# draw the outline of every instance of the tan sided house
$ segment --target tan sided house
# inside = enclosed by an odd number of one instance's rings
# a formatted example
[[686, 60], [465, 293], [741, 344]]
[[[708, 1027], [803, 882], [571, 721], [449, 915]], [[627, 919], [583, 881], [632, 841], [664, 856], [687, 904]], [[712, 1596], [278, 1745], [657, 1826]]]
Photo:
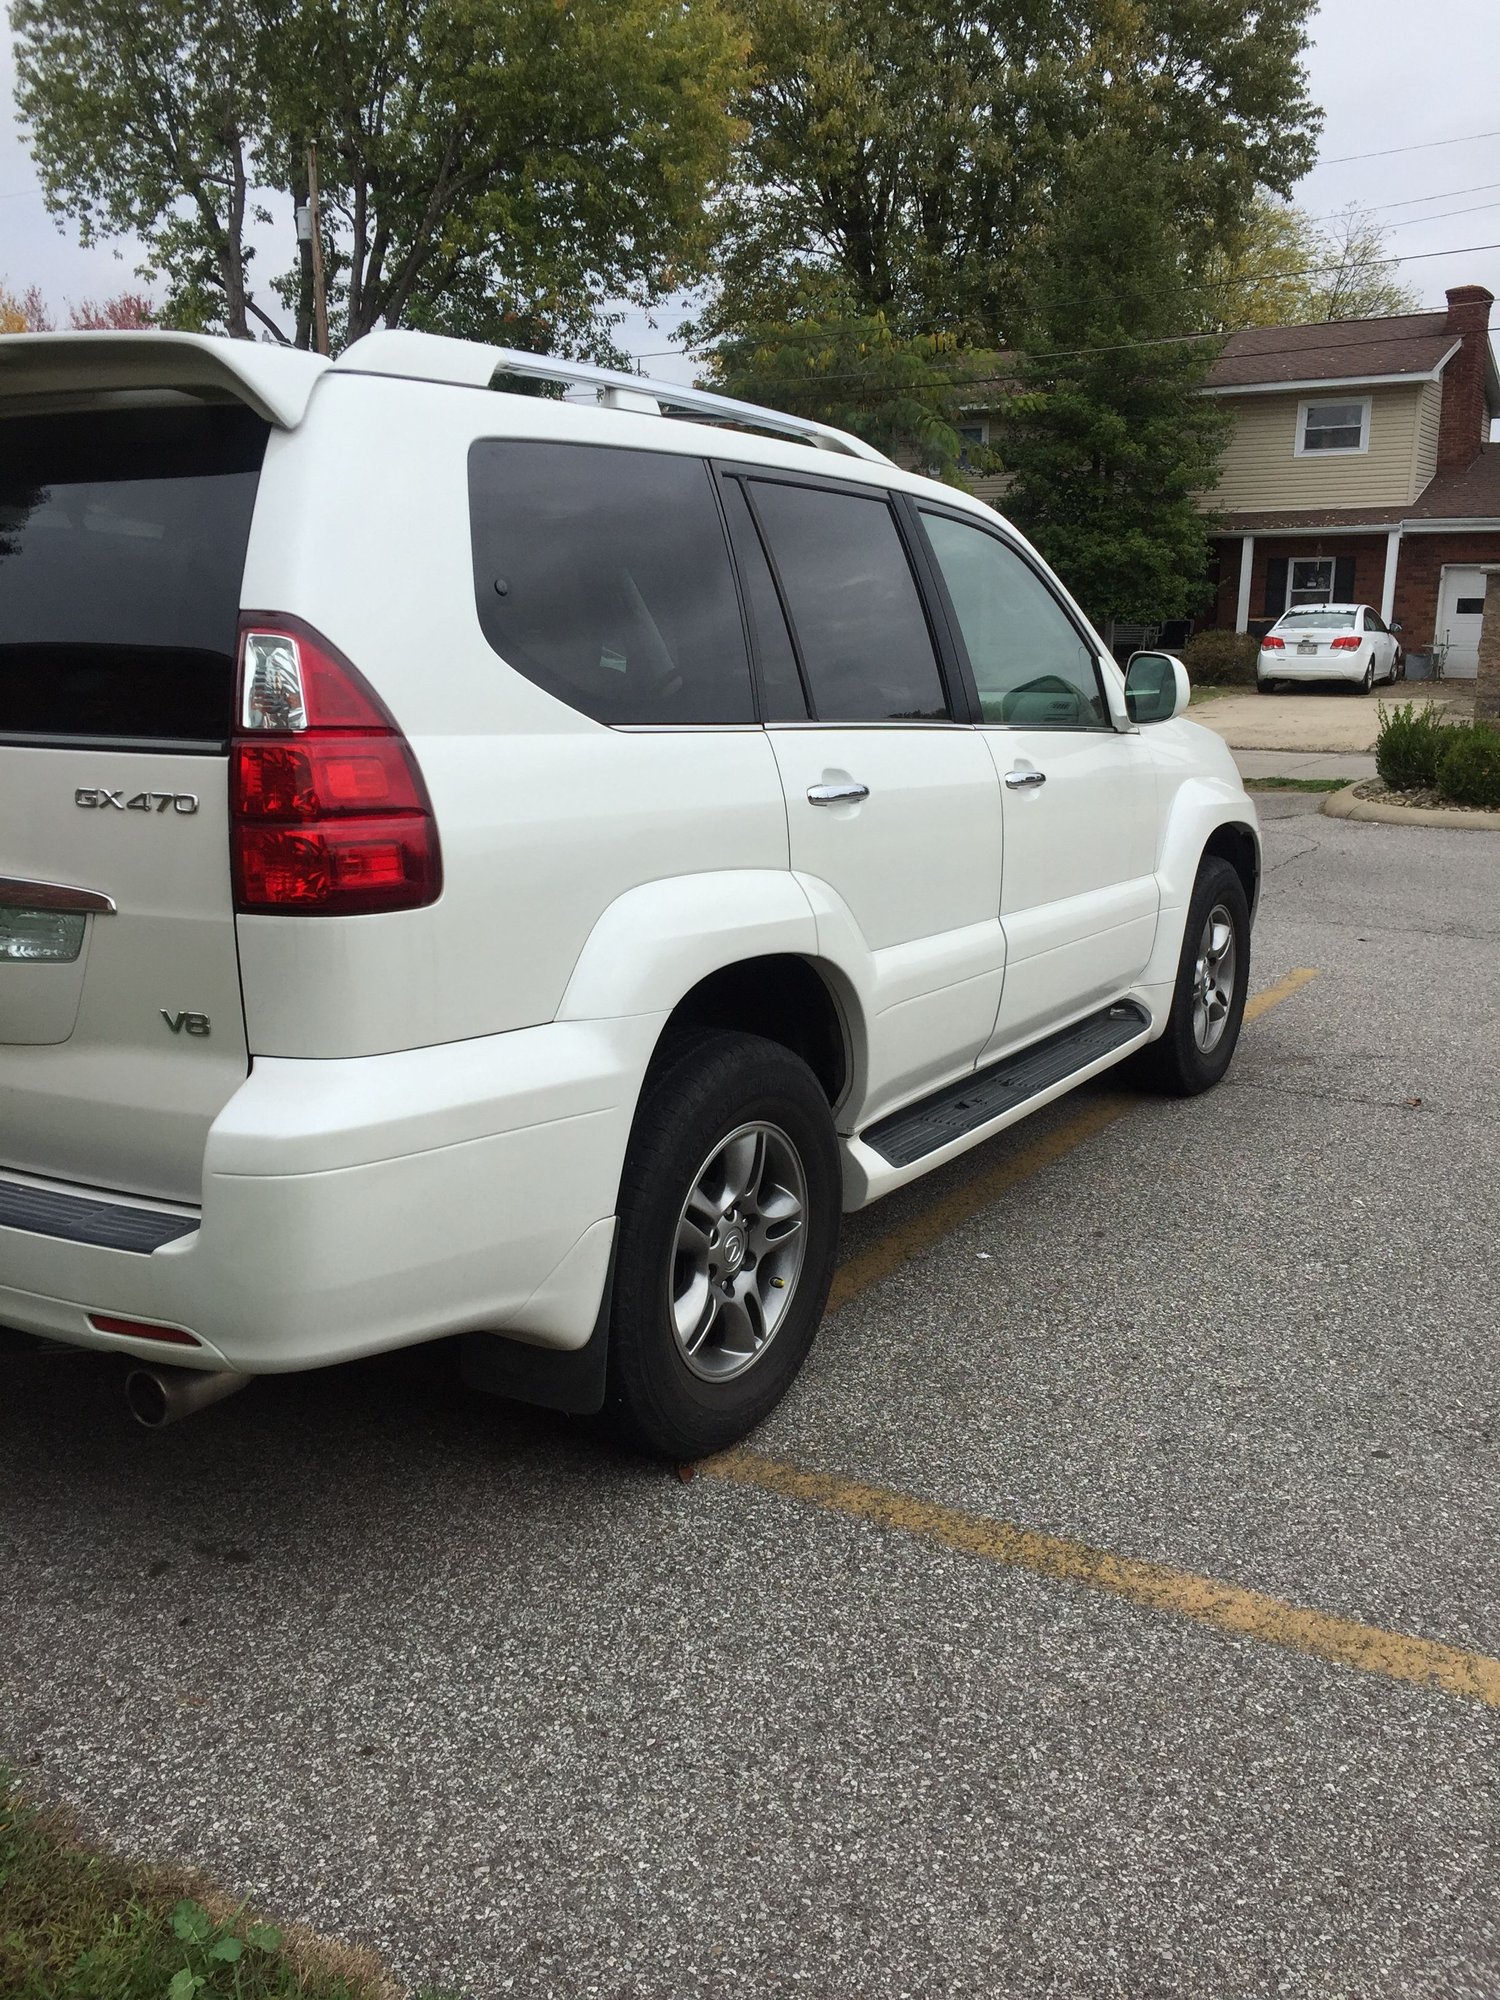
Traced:
[[1215, 491], [1205, 498], [1221, 525], [1215, 611], [1202, 622], [1259, 631], [1293, 605], [1365, 601], [1402, 626], [1407, 652], [1440, 649], [1448, 676], [1475, 675], [1488, 565], [1500, 564], [1500, 443], [1489, 443], [1491, 419], [1500, 413], [1500, 382], [1488, 334], [1492, 293], [1478, 285], [1449, 290], [1446, 309], [1380, 319], [1249, 330], [1230, 337], [1209, 379], [1208, 393], [1228, 400], [1237, 418]]
[[[1293, 605], [1365, 601], [1401, 627], [1406, 652], [1429, 653], [1438, 646], [1448, 676], [1474, 676], [1488, 569], [1500, 563], [1500, 442], [1489, 443], [1491, 420], [1500, 415], [1500, 381], [1488, 333], [1492, 294], [1480, 285], [1450, 289], [1445, 310], [1363, 320], [1253, 329], [1228, 336], [1205, 392], [1226, 400], [1236, 417], [1217, 487], [1202, 500], [1219, 524], [1214, 599], [1195, 623], [1261, 632]], [[1003, 445], [1003, 379], [978, 385], [960, 427], [966, 446]], [[1008, 479], [1004, 472], [970, 478], [971, 491], [1003, 508]], [[1125, 643], [1156, 643], [1156, 630], [1131, 627]]]

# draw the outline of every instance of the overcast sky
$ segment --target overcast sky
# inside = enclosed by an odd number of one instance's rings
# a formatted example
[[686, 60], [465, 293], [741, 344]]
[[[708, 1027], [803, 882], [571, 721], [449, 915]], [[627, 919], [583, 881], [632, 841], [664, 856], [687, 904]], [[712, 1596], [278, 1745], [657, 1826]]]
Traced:
[[[1328, 215], [1356, 199], [1393, 227], [1388, 249], [1410, 260], [1398, 267], [1426, 305], [1442, 305], [1445, 287], [1478, 281], [1500, 295], [1500, 55], [1500, 15], [1492, 0], [1341, 0], [1325, 0], [1315, 20], [1310, 65], [1312, 96], [1326, 111], [1319, 166], [1298, 186], [1297, 201], [1314, 216]], [[59, 230], [34, 189], [34, 170], [13, 110], [14, 69], [9, 29], [0, 25], [0, 277], [19, 290], [35, 282], [55, 307], [117, 292], [133, 283], [134, 247], [83, 249], [68, 226]], [[661, 358], [682, 311], [658, 312], [654, 327], [639, 312], [629, 315], [620, 341], [666, 378], [691, 379], [687, 357]]]

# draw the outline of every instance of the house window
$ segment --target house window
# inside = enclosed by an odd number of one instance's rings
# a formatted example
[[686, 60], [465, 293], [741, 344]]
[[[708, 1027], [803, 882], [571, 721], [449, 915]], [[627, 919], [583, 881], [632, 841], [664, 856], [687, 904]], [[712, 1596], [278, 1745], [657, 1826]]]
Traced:
[[959, 467], [966, 471], [972, 469], [972, 455], [983, 450], [988, 445], [988, 426], [985, 421], [958, 424], [955, 428], [960, 442]]
[[1361, 454], [1368, 450], [1371, 398], [1365, 397], [1338, 401], [1304, 401], [1299, 404], [1296, 447], [1296, 456], [1315, 455]]
[[1293, 559], [1289, 565], [1288, 609], [1327, 603], [1332, 598], [1334, 579], [1334, 562], [1332, 558]]

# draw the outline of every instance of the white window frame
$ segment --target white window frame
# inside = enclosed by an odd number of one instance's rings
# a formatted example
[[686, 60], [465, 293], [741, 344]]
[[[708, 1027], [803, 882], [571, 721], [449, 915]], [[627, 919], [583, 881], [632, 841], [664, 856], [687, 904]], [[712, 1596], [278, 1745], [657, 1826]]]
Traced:
[[[1293, 454], [1299, 458], [1323, 459], [1339, 456], [1364, 455], [1368, 453], [1370, 437], [1372, 398], [1367, 395], [1361, 397], [1333, 396], [1306, 398], [1299, 401]], [[1358, 406], [1360, 410], [1360, 442], [1353, 446], [1307, 448], [1305, 442], [1308, 415], [1314, 410], [1334, 407], [1345, 408]]]
[[1329, 570], [1328, 594], [1320, 602], [1326, 605], [1331, 599], [1336, 581], [1336, 558], [1332, 556], [1317, 556], [1313, 557], [1288, 557], [1286, 598], [1282, 615], [1295, 609], [1318, 609], [1320, 604], [1311, 602], [1299, 606], [1292, 603], [1295, 586], [1295, 569], [1299, 563], [1316, 564], [1321, 567], [1326, 565]]

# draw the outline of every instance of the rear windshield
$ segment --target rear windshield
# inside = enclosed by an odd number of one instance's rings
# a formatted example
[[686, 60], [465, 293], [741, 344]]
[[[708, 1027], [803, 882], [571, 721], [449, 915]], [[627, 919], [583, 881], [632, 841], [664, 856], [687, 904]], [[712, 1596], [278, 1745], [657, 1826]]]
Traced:
[[1283, 617], [1278, 628], [1282, 630], [1306, 629], [1311, 630], [1348, 630], [1355, 626], [1357, 615], [1354, 611], [1313, 610], [1289, 614]]
[[79, 412], [0, 418], [0, 741], [129, 743], [182, 749], [224, 743], [230, 730], [238, 611], [251, 514], [269, 426], [241, 406], [225, 405]]

